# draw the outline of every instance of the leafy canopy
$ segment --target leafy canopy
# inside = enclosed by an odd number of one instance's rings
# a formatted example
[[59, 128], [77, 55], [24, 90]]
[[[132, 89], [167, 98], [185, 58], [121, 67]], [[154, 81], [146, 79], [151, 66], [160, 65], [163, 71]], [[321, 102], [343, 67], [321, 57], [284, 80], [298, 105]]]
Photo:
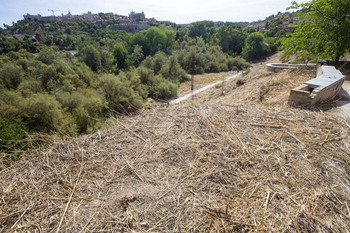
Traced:
[[250, 34], [246, 39], [244, 49], [243, 47], [242, 54], [243, 58], [244, 58], [249, 61], [257, 60], [263, 58], [268, 55], [268, 51], [266, 46], [264, 43], [264, 38], [263, 34], [257, 32]]
[[300, 56], [305, 59], [309, 58], [315, 55], [321, 56], [323, 58], [331, 58], [337, 61], [350, 49], [350, 0], [313, 0], [309, 2], [300, 4], [293, 2], [290, 9], [303, 9], [299, 13], [300, 21], [302, 22], [296, 24], [296, 31], [289, 37], [284, 39], [282, 43], [284, 50], [283, 56], [286, 58], [295, 54]]

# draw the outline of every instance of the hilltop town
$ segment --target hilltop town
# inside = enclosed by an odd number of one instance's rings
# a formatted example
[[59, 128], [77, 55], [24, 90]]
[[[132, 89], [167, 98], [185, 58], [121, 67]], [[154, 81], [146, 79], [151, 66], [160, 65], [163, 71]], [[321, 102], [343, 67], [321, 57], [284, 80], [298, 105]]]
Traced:
[[[156, 26], [157, 20], [154, 18], [146, 18], [144, 12], [137, 13], [132, 10], [128, 16], [126, 16], [115, 14], [111, 12], [107, 13], [93, 13], [90, 11], [81, 15], [74, 15], [69, 11], [62, 11], [48, 10], [52, 12], [52, 16], [33, 15], [27, 14], [23, 15], [24, 19], [30, 19], [42, 23], [67, 22], [79, 22], [86, 21], [96, 25], [101, 26], [105, 22], [109, 22], [113, 21], [113, 24], [109, 24], [109, 29], [114, 30], [116, 29], [131, 32], [136, 32], [142, 30], [146, 30], [152, 26]], [[286, 29], [292, 32], [293, 28], [292, 24], [299, 21], [299, 18], [294, 13], [286, 12], [283, 13], [279, 12], [275, 15], [268, 16], [265, 20], [261, 20], [252, 22], [242, 22], [236, 23], [247, 29], [262, 30], [267, 30], [271, 28], [276, 28], [279, 30]], [[222, 26], [225, 22], [220, 21], [215, 23], [216, 27]], [[68, 12], [67, 14], [55, 15], [55, 12]], [[180, 24], [184, 28], [189, 26], [189, 24]]]
[[154, 18], [146, 18], [144, 12], [138, 13], [131, 11], [128, 16], [124, 16], [112, 13], [93, 13], [90, 11], [81, 15], [73, 15], [69, 10], [67, 14], [60, 13], [62, 14], [58, 16], [55, 15], [55, 10], [48, 10], [53, 12], [51, 16], [33, 15], [27, 14], [23, 15], [24, 19], [30, 19], [42, 23], [67, 22], [79, 22], [86, 21], [96, 25], [101, 26], [105, 22], [114, 22], [108, 26], [113, 30], [117, 29], [132, 32], [143, 30], [146, 30], [157, 23]]
[[294, 31], [294, 27], [292, 25], [293, 23], [300, 22], [301, 18], [297, 17], [295, 13], [285, 12], [284, 13], [278, 12], [275, 16], [274, 14], [272, 15], [265, 18], [267, 19], [252, 22], [246, 25], [246, 28], [250, 29], [259, 30], [267, 30], [271, 28], [275, 28], [278, 30], [286, 29], [290, 31]]

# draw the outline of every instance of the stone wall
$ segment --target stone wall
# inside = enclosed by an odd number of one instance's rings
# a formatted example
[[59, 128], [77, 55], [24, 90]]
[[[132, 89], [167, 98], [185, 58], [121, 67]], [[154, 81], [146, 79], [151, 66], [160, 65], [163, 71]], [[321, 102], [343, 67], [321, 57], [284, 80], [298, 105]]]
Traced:
[[313, 105], [320, 102], [332, 99], [339, 93], [345, 80], [345, 76], [338, 70], [333, 66], [326, 66], [318, 65], [316, 74], [318, 74], [316, 78], [308, 81], [301, 85], [291, 90], [288, 102], [289, 105], [296, 106], [302, 106]]

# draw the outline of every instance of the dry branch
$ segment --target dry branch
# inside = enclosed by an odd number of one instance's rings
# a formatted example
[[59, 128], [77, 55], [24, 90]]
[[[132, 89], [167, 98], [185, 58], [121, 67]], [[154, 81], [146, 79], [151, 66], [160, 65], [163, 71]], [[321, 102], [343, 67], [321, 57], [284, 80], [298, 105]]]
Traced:
[[101, 132], [102, 138], [95, 146], [98, 133], [58, 142], [40, 156], [17, 164], [0, 172], [0, 232], [49, 232], [238, 232], [341, 232], [345, 229], [350, 229], [350, 195], [346, 184], [350, 179], [349, 168], [350, 161], [349, 152], [350, 132], [342, 120], [338, 120], [327, 114], [295, 109], [272, 109], [246, 105], [238, 107], [241, 111], [236, 115], [236, 106], [203, 104], [199, 106], [171, 106], [145, 111], [140, 115], [119, 118], [115, 127]]

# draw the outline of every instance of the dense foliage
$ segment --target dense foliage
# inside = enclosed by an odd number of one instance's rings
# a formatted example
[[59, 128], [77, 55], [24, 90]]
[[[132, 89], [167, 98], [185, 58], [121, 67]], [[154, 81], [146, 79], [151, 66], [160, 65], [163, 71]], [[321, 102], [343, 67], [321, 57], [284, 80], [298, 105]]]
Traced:
[[288, 57], [294, 54], [300, 55], [304, 59], [308, 59], [313, 57], [316, 55], [320, 58], [331, 58], [338, 61], [350, 48], [350, 0], [313, 0], [306, 3], [298, 4], [293, 1], [291, 8], [296, 9], [303, 9], [298, 13], [302, 22], [295, 24], [296, 31], [287, 38], [283, 40], [284, 57]]

